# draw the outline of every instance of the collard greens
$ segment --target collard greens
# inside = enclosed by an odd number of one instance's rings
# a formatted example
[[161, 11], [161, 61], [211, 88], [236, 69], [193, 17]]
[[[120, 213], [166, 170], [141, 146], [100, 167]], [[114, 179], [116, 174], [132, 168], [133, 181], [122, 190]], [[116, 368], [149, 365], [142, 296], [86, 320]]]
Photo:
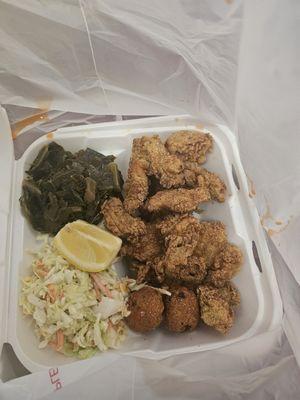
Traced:
[[115, 162], [113, 155], [105, 156], [91, 149], [81, 150], [74, 154], [66, 150], [55, 142], [51, 142], [42, 148], [27, 172], [28, 176], [23, 181], [20, 202], [23, 213], [35, 230], [51, 234], [55, 234], [67, 223], [77, 219], [82, 219], [90, 223], [97, 224], [101, 221], [100, 209], [104, 201], [111, 196], [121, 196], [123, 181], [122, 176]]

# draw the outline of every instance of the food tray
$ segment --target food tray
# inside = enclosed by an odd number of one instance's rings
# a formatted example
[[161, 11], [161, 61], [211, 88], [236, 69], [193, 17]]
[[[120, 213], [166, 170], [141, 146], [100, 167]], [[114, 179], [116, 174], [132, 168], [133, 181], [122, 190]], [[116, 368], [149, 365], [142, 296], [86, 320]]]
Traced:
[[[244, 254], [244, 262], [242, 270], [233, 280], [241, 293], [241, 304], [236, 313], [236, 321], [229, 334], [224, 336], [203, 325], [193, 332], [181, 334], [171, 334], [161, 328], [148, 335], [135, 334], [131, 332], [119, 352], [131, 355], [153, 359], [160, 359], [173, 355], [215, 349], [244, 339], [273, 328], [280, 323], [282, 316], [282, 305], [270, 256], [255, 206], [249, 194], [246, 176], [240, 161], [236, 139], [232, 132], [224, 126], [205, 125], [205, 129], [211, 133], [214, 139], [214, 149], [205, 165], [210, 170], [219, 174], [228, 187], [228, 197], [224, 204], [213, 202], [200, 206], [205, 210], [201, 215], [201, 219], [220, 220], [226, 224], [229, 240], [239, 246]], [[17, 356], [27, 369], [35, 371], [76, 361], [47, 349], [38, 350], [38, 342], [35, 336], [31, 320], [23, 316], [18, 303], [21, 278], [29, 273], [31, 257], [26, 250], [37, 248], [36, 236], [37, 232], [33, 231], [21, 214], [18, 200], [21, 194], [21, 184], [26, 171], [40, 149], [51, 139], [73, 152], [89, 147], [105, 154], [113, 154], [125, 178], [127, 170], [133, 138], [145, 135], [159, 134], [163, 140], [173, 131], [189, 129], [196, 132], [204, 129], [197, 119], [187, 116], [172, 116], [139, 119], [59, 129], [50, 136], [44, 136], [33, 143], [18, 161], [7, 160], [0, 172], [0, 181], [7, 179], [11, 171], [11, 187], [6, 204], [2, 203], [1, 218], [7, 218], [6, 249], [2, 250], [1, 285], [7, 289], [3, 293], [3, 317], [2, 342], [10, 342]], [[1, 162], [12, 150], [11, 141], [6, 139], [6, 149], [0, 148]], [[124, 273], [122, 262], [118, 262], [117, 267], [120, 274]], [[99, 361], [102, 353], [98, 353]], [[7, 170], [7, 163], [11, 165]]]

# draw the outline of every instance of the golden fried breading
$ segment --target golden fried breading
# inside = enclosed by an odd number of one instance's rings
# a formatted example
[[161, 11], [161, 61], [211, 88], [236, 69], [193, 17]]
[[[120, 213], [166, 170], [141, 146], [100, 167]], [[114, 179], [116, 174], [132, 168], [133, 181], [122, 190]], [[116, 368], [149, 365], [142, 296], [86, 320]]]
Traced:
[[151, 137], [141, 137], [141, 143], [143, 147], [143, 153], [146, 160], [149, 161], [149, 166], [150, 170], [149, 174], [154, 176], [159, 179], [161, 185], [166, 188], [177, 187], [184, 183], [184, 178], [182, 172], [183, 168], [183, 164], [177, 156], [169, 154], [164, 145], [160, 139], [158, 135], [155, 135]]
[[163, 250], [163, 243], [162, 238], [154, 223], [148, 223], [144, 234], [138, 236], [128, 237], [128, 243], [124, 244], [121, 251], [121, 254], [134, 258], [142, 262], [149, 261], [162, 254]]
[[239, 304], [238, 297], [239, 297], [237, 289], [228, 287], [227, 290], [215, 288], [209, 285], [201, 285], [198, 290], [198, 294], [200, 307], [200, 316], [204, 323], [212, 327], [218, 331], [224, 334], [228, 332], [232, 326], [234, 321], [234, 314], [232, 306]]
[[145, 206], [148, 211], [151, 212], [168, 211], [172, 212], [185, 213], [193, 211], [197, 209], [198, 205], [202, 202], [209, 201], [211, 198], [208, 190], [205, 186], [204, 181], [204, 177], [198, 177], [198, 182], [199, 186], [193, 189], [184, 189], [184, 188], [168, 190], [157, 192], [154, 196], [150, 197]]
[[201, 221], [200, 224], [200, 233], [199, 231], [197, 246], [196, 246], [194, 254], [205, 259], [206, 264], [209, 268], [213, 263], [217, 254], [222, 250], [225, 245], [227, 241], [227, 236], [225, 226], [222, 222], [218, 221]]
[[127, 212], [133, 215], [137, 209], [138, 210], [143, 203], [146, 198], [148, 194], [148, 190], [149, 184], [147, 175], [149, 168], [149, 163], [144, 157], [142, 149], [143, 147], [140, 139], [133, 139], [132, 152], [128, 170], [128, 175], [124, 185], [125, 198], [124, 201], [124, 207]]
[[148, 188], [149, 184], [147, 174], [146, 176], [146, 171], [148, 167], [148, 163], [144, 160], [137, 159], [130, 162], [128, 173], [128, 177], [124, 185], [124, 190], [125, 194], [124, 205], [125, 210], [130, 214], [134, 214], [141, 206], [146, 198], [148, 194]]
[[105, 225], [113, 234], [122, 238], [125, 238], [129, 236], [138, 236], [144, 234], [146, 231], [146, 226], [144, 222], [139, 218], [133, 217], [126, 212], [120, 199], [116, 198], [111, 198], [105, 202], [102, 207], [102, 212], [104, 217], [104, 221]]
[[204, 259], [197, 256], [192, 255], [187, 257], [184, 264], [178, 264], [173, 258], [172, 260], [165, 258], [165, 274], [169, 277], [178, 281], [181, 281], [192, 284], [200, 284], [204, 279], [206, 275], [207, 271], [207, 267]]
[[212, 149], [213, 143], [212, 137], [208, 134], [202, 132], [182, 131], [178, 131], [169, 136], [166, 142], [166, 147], [171, 154], [174, 154], [180, 158], [185, 161], [189, 161], [196, 162], [201, 164], [206, 161], [206, 153]]
[[216, 200], [219, 202], [224, 202], [225, 200], [226, 189], [227, 189], [225, 184], [221, 179], [219, 176], [214, 173], [210, 172], [203, 168], [201, 170], [201, 176], [203, 176], [205, 180], [205, 184], [209, 191], [212, 200]]
[[186, 218], [190, 214], [171, 214], [162, 219], [157, 222], [156, 221], [156, 226], [159, 230], [162, 235], [166, 236], [172, 232], [177, 223]]
[[169, 331], [174, 332], [181, 332], [194, 330], [197, 326], [199, 321], [199, 307], [198, 303], [197, 298], [194, 292], [183, 286], [178, 286], [171, 289], [171, 297], [166, 297], [165, 302], [166, 322], [166, 326]]
[[198, 219], [189, 215], [177, 221], [177, 223], [173, 225], [172, 231], [168, 233], [165, 237], [165, 243], [167, 248], [166, 253], [165, 262], [174, 265], [178, 265], [187, 264], [187, 260], [193, 253], [196, 246], [198, 242], [198, 237], [200, 224]]
[[199, 221], [199, 219], [187, 214], [185, 215], [172, 215], [165, 218], [160, 222], [155, 224], [165, 239], [165, 256], [161, 261], [161, 268], [168, 277], [193, 284], [202, 282], [205, 278], [207, 282], [212, 283], [218, 287], [224, 286], [226, 281], [232, 278], [239, 269], [241, 265], [241, 253], [237, 247], [228, 243], [225, 225], [218, 221]]
[[136, 283], [139, 284], [143, 283], [148, 282], [151, 280], [151, 266], [144, 263], [132, 262], [129, 267], [129, 268], [135, 272], [136, 276]]
[[159, 265], [160, 257], [157, 257], [152, 260], [145, 262], [140, 262], [136, 260], [132, 259], [127, 259], [128, 263], [129, 269], [134, 272], [135, 278], [138, 284], [147, 283], [153, 286], [160, 286], [163, 281], [165, 281], [165, 275], [163, 270], [161, 275], [160, 273], [159, 266], [157, 269], [157, 265]]
[[183, 235], [184, 234], [191, 234], [191, 233], [195, 234], [197, 233], [199, 228], [200, 220], [192, 215], [188, 214], [181, 214], [177, 215], [172, 215], [168, 220], [169, 225], [171, 223], [171, 217], [173, 223], [172, 229], [168, 232], [166, 232], [166, 227], [165, 223], [168, 221], [166, 219], [162, 221], [162, 223], [160, 226], [160, 230], [161, 228], [163, 232], [164, 230], [164, 234], [166, 237], [166, 233], [171, 234]]
[[144, 283], [149, 281], [149, 276], [151, 269], [152, 268], [148, 265], [141, 265], [137, 272], [136, 283], [139, 284]]
[[164, 260], [164, 256], [159, 256], [161, 257], [156, 257], [154, 260], [150, 261], [148, 261], [148, 265], [150, 265], [153, 270], [154, 270], [156, 279], [160, 283], [164, 282], [166, 278]]
[[201, 173], [202, 171], [202, 167], [198, 164], [194, 162], [186, 162], [188, 161], [184, 162], [184, 168], [183, 172], [184, 176], [185, 186], [189, 187], [193, 187], [197, 186], [198, 182], [198, 177]]
[[225, 285], [227, 281], [231, 280], [240, 270], [243, 259], [242, 253], [238, 247], [234, 245], [227, 243], [225, 247], [216, 256], [213, 265], [212, 265], [207, 277], [207, 281], [217, 287], [221, 287]]
[[181, 217], [174, 216], [167, 218], [157, 225], [165, 237], [166, 253], [163, 261], [165, 272], [167, 276], [177, 280], [192, 283], [201, 283], [206, 275], [207, 268], [203, 258], [193, 255], [196, 246], [197, 246], [200, 228], [200, 223], [198, 219], [190, 215], [180, 216]]
[[228, 281], [228, 282], [225, 283], [223, 287], [219, 288], [217, 288], [218, 290], [218, 295], [224, 300], [228, 301], [231, 306], [238, 306], [240, 303], [240, 294], [238, 290], [232, 283]]
[[218, 175], [203, 168], [198, 165], [198, 164], [190, 162], [184, 162], [184, 177], [186, 186], [193, 187], [197, 184], [198, 176], [203, 176], [205, 182], [205, 186], [206, 186], [210, 194], [212, 200], [216, 200], [219, 202], [224, 202], [227, 188], [225, 184]]

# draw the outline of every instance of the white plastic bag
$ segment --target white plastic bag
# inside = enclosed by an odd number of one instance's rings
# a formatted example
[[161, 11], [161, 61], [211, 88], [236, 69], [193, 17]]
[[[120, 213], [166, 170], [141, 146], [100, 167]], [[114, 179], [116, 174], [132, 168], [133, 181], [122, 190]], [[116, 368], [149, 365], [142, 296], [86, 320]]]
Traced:
[[225, 1], [203, 1], [155, 0], [150, 2], [133, 0], [126, 2], [121, 0], [107, 1], [81, 0], [77, 3], [66, 1], [61, 2], [0, 0], [0, 43], [5, 56], [1, 60], [2, 69], [0, 102], [31, 107], [94, 114], [125, 114], [140, 115], [180, 113], [184, 112], [200, 115], [207, 119], [225, 121], [229, 126], [233, 124], [237, 70], [237, 59], [241, 29], [241, 13], [240, 0], [228, 5]]
[[[242, 160], [249, 177], [249, 193], [254, 197], [264, 225], [271, 238], [270, 244], [285, 310], [283, 326], [296, 357], [300, 363], [298, 332], [300, 328], [299, 270], [300, 194], [298, 97], [296, 90], [299, 74], [297, 70], [299, 26], [297, 20], [298, 0], [283, 1], [278, 0], [252, 1], [222, 0], [169, 0], [161, 1], [81, 0], [77, 3], [67, 0], [61, 2], [0, 0], [0, 49], [1, 55], [0, 102], [7, 105], [13, 123], [27, 117], [28, 107], [31, 114], [49, 111], [44, 119], [37, 119], [19, 132], [24, 134], [15, 143], [19, 153], [36, 137], [66, 124], [98, 121], [96, 115], [144, 115], [190, 113], [210, 122], [227, 124], [238, 133]], [[95, 360], [75, 364], [62, 370], [63, 388], [55, 393], [58, 398], [102, 397], [107, 398], [152, 398], [255, 399], [276, 398], [295, 399], [300, 397], [299, 374], [293, 353], [281, 329], [217, 351], [173, 358], [157, 363], [122, 358], [116, 359], [104, 370], [98, 371]], [[29, 398], [38, 399], [50, 394], [55, 388], [46, 372], [14, 380], [2, 386], [0, 393], [3, 398], [20, 398], [20, 390], [25, 390]]]

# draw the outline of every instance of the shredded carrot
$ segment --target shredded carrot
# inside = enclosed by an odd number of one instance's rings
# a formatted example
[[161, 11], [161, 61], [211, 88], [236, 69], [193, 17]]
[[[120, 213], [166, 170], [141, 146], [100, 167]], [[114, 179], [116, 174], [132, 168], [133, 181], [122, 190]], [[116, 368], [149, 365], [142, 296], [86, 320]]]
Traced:
[[45, 265], [41, 260], [37, 260], [36, 263], [36, 268], [37, 266], [36, 270], [37, 274], [42, 278], [43, 278], [47, 275], [49, 271], [48, 271], [46, 266]]
[[53, 284], [49, 284], [47, 285], [48, 291], [48, 295], [49, 293], [51, 303], [54, 303], [56, 300], [58, 295], [57, 286]]
[[36, 269], [38, 270], [36, 271], [39, 276], [39, 277], [44, 278], [48, 273], [49, 272], [42, 269], [38, 268], [40, 269]]
[[108, 297], [111, 298], [113, 298], [113, 296], [111, 292], [108, 287], [103, 284], [99, 276], [95, 273], [91, 273], [91, 275], [99, 289]]
[[97, 285], [95, 281], [94, 280], [93, 285], [96, 295], [96, 299], [99, 301], [101, 301], [101, 294]]

